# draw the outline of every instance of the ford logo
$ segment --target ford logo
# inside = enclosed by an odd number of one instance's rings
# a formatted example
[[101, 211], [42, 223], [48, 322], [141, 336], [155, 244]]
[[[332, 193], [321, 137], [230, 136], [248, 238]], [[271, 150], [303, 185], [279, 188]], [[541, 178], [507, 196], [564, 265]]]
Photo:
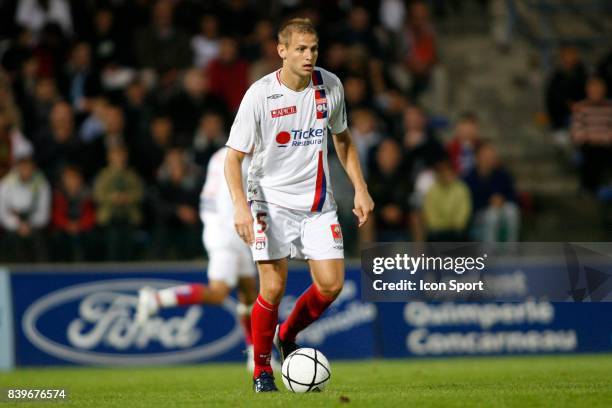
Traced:
[[[155, 316], [142, 327], [138, 326], [133, 319], [137, 302], [136, 290], [144, 286], [159, 288], [185, 284], [179, 281], [154, 279], [115, 279], [71, 286], [45, 295], [30, 305], [23, 315], [22, 326], [25, 335], [32, 344], [51, 355], [75, 363], [101, 365], [138, 365], [171, 364], [204, 360], [220, 355], [242, 343], [243, 335], [235, 313], [236, 301], [229, 297], [222, 306], [223, 321], [231, 320], [230, 329], [220, 329], [218, 324], [213, 329], [221, 331], [221, 336], [216, 332], [211, 340], [209, 332], [205, 337], [198, 324], [203, 314], [203, 307], [192, 306], [171, 317]], [[60, 325], [60, 329], [65, 331], [65, 342], [44, 334], [49, 324]]]

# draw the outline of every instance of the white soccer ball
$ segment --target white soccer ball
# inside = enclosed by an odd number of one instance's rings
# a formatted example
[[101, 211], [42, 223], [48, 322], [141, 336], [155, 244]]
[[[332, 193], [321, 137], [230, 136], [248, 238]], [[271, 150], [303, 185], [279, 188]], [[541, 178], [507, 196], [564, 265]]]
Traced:
[[303, 393], [317, 391], [323, 391], [329, 382], [331, 375], [331, 371], [329, 363], [326, 357], [318, 350], [311, 348], [300, 348], [287, 356], [282, 365], [282, 379], [284, 384], [289, 391], [296, 393]]

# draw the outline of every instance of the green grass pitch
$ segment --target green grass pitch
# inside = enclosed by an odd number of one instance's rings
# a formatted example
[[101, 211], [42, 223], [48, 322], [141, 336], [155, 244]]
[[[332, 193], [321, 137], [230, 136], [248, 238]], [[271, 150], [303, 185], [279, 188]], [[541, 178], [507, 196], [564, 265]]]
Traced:
[[[0, 387], [35, 388], [68, 388], [70, 396], [60, 406], [96, 407], [117, 406], [133, 408], [140, 407], [207, 407], [211, 406], [236, 407], [418, 407], [422, 406], [441, 407], [565, 407], [612, 407], [612, 354], [597, 355], [492, 357], [409, 360], [332, 361], [332, 379], [326, 391], [316, 394], [292, 394], [286, 391], [277, 374], [277, 384], [282, 392], [273, 394], [254, 394], [250, 387], [250, 379], [243, 364], [204, 364], [195, 366], [132, 368], [89, 368], [19, 369], [13, 373], [0, 373]], [[0, 406], [40, 407], [49, 405], [40, 402], [8, 404], [0, 402]]]

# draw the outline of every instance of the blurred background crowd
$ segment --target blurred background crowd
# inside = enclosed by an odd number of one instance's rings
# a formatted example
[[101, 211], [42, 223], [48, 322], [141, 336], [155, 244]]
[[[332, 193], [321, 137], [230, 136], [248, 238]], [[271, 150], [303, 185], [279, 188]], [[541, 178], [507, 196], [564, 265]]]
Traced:
[[243, 94], [251, 83], [280, 67], [275, 35], [279, 22], [294, 16], [309, 17], [316, 25], [321, 39], [318, 65], [336, 73], [343, 81], [350, 127], [376, 208], [372, 222], [358, 232], [351, 214], [353, 193], [330, 147], [333, 181], [349, 257], [358, 255], [359, 242], [421, 240], [453, 241], [600, 240], [611, 235], [606, 212], [612, 199], [612, 104], [607, 100], [612, 90], [612, 55], [609, 38], [590, 34], [564, 39], [552, 21], [567, 12], [575, 23], [593, 14], [606, 33], [610, 6], [605, 1], [419, 0], [332, 1], [268, 0], [82, 0], [0, 0], [0, 261], [119, 261], [141, 259], [194, 259], [202, 256], [198, 200], [210, 156], [224, 144]]

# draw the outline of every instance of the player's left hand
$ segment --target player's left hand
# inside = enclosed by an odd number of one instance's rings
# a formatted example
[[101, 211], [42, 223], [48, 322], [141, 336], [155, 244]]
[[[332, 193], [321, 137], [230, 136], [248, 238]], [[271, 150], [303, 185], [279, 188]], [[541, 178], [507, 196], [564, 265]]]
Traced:
[[353, 213], [357, 216], [359, 222], [358, 227], [360, 227], [366, 223], [370, 214], [374, 208], [374, 203], [368, 191], [366, 190], [359, 190], [355, 192], [354, 205]]

